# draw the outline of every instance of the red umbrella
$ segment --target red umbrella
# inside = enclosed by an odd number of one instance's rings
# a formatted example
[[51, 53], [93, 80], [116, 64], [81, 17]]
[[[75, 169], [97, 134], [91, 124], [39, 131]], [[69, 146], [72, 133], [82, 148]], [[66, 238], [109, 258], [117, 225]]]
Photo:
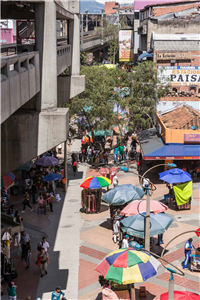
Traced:
[[104, 168], [100, 168], [99, 172], [102, 176], [107, 177], [107, 170]]
[[[145, 200], [136, 200], [130, 203], [121, 211], [121, 215], [129, 216], [133, 215], [137, 215], [139, 211], [141, 214], [142, 212], [146, 212], [146, 207], [147, 201]], [[158, 201], [154, 200], [151, 200], [150, 203], [150, 211], [154, 212], [155, 214], [158, 213], [163, 212], [168, 209], [168, 207], [162, 203]]]
[[[174, 291], [174, 300], [200, 300], [200, 296], [197, 294], [192, 293], [187, 291]], [[168, 300], [168, 292], [163, 294], [162, 294], [160, 298], [160, 300]]]
[[196, 234], [200, 239], [200, 233], [198, 233], [200, 232], [200, 228], [199, 228], [195, 231], [198, 231], [198, 232], [196, 232]]

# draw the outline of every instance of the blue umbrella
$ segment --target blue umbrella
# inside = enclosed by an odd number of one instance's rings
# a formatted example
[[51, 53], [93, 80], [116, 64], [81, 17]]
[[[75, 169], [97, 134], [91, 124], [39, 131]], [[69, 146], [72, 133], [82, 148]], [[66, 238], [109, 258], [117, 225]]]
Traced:
[[138, 61], [139, 61], [145, 58], [153, 58], [153, 53], [150, 53], [146, 52], [142, 54], [141, 54], [138, 59]]
[[122, 205], [131, 201], [141, 199], [144, 195], [144, 191], [143, 191], [138, 187], [134, 186], [130, 184], [125, 184], [117, 186], [110, 190], [102, 196], [102, 199], [110, 205]]
[[58, 158], [57, 160], [55, 157], [47, 156], [47, 157], [44, 156], [40, 158], [35, 161], [35, 165], [42, 166], [40, 167], [45, 167], [57, 165], [59, 164]]
[[[140, 238], [144, 238], [145, 234], [145, 213], [141, 214], [133, 215], [129, 217], [124, 219], [120, 222], [121, 224], [122, 231], [133, 236], [139, 237]], [[159, 214], [150, 213], [150, 237], [155, 236], [155, 235], [164, 233], [167, 230], [174, 220], [168, 215], [164, 213], [157, 213]]]
[[63, 176], [61, 174], [53, 173], [51, 174], [50, 174], [44, 177], [43, 180], [44, 181], [53, 181], [60, 180]]
[[182, 170], [183, 169], [175, 168], [177, 169], [173, 169], [165, 171], [161, 173], [159, 173], [160, 180], [162, 180], [168, 183], [183, 183], [189, 181], [193, 180], [192, 179], [190, 174]]

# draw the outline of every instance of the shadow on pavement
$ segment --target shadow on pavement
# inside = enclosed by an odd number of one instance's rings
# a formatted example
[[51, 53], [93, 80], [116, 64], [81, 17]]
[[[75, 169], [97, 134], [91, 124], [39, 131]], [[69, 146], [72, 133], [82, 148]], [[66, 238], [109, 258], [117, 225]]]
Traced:
[[112, 230], [112, 225], [110, 217], [109, 219], [108, 219], [99, 225], [99, 226], [109, 230]]

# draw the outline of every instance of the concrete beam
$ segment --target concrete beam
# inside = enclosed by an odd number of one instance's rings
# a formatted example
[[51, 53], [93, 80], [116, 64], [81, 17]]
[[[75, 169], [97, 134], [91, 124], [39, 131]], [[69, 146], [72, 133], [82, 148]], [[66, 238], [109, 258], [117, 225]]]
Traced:
[[72, 75], [70, 76], [58, 76], [57, 80], [58, 88], [58, 98], [57, 96], [59, 106], [67, 102], [74, 97], [83, 92], [84, 92], [85, 88], [85, 75]]
[[61, 4], [56, 3], [56, 18], [60, 20], [74, 19], [74, 14], [70, 12], [60, 5]]
[[48, 112], [42, 112], [20, 111], [14, 114], [3, 123], [1, 127], [1, 172], [2, 176], [16, 169], [32, 159], [38, 156], [66, 140], [68, 135], [69, 123], [69, 113], [67, 108], [58, 108], [57, 110]]

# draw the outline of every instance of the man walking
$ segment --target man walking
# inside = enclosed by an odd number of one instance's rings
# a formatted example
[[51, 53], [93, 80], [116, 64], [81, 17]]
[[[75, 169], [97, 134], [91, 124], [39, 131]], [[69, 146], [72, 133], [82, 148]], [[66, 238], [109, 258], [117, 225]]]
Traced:
[[44, 248], [41, 248], [41, 252], [38, 254], [38, 258], [40, 258], [41, 259], [39, 267], [40, 267], [41, 277], [43, 277], [46, 273], [47, 275], [47, 267], [49, 263], [49, 258], [48, 253], [46, 253]]
[[59, 286], [57, 286], [56, 288], [56, 292], [55, 290], [52, 294], [51, 300], [59, 300], [63, 299], [65, 294], [61, 291], [61, 287]]
[[23, 230], [21, 237], [21, 246], [22, 252], [21, 259], [23, 260], [25, 258], [26, 250], [27, 242], [31, 242], [29, 235], [30, 234], [28, 234], [24, 231]]
[[114, 163], [117, 163], [118, 161], [118, 157], [119, 147], [116, 147], [114, 150]]
[[49, 251], [49, 244], [46, 239], [46, 237], [43, 237], [41, 242], [40, 242], [38, 246], [42, 248], [39, 249], [44, 248], [46, 253], [50, 252]]
[[191, 237], [185, 244], [185, 260], [183, 265], [183, 269], [187, 268], [188, 267], [188, 263], [190, 263], [190, 257], [191, 251], [193, 248], [196, 249], [193, 245], [192, 243], [193, 239]]

